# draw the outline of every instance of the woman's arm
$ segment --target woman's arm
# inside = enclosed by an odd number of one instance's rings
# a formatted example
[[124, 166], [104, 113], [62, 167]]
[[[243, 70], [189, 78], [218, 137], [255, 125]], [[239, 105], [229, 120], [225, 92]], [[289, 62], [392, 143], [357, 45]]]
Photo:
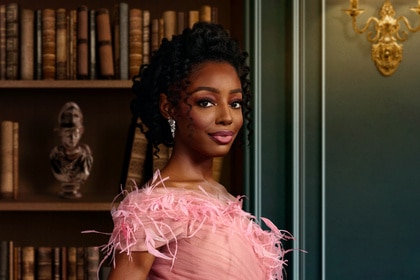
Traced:
[[156, 257], [147, 252], [132, 252], [131, 257], [125, 253], [117, 254], [115, 259], [116, 265], [112, 269], [108, 278], [108, 280], [146, 280], [150, 270], [155, 258]]

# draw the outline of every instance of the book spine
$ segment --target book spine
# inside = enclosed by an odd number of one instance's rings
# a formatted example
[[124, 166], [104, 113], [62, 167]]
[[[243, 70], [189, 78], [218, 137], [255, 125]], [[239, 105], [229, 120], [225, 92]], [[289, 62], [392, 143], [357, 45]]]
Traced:
[[61, 8], [56, 10], [56, 80], [63, 80], [67, 79], [67, 50], [68, 46], [67, 35], [67, 12], [65, 8]]
[[142, 64], [149, 64], [150, 62], [150, 39], [151, 41], [150, 34], [150, 20], [151, 22], [150, 15], [150, 11], [148, 10], [143, 10], [143, 32], [142, 37], [143, 47]]
[[81, 280], [85, 279], [85, 259], [84, 248], [82, 247], [77, 247], [76, 250], [76, 276], [77, 280]]
[[19, 20], [20, 16], [19, 9], [19, 4], [15, 3], [7, 3], [6, 6], [6, 79], [13, 80], [18, 79], [19, 57], [20, 34], [19, 33], [20, 28]]
[[69, 64], [69, 79], [74, 80], [78, 79], [77, 78], [77, 58], [78, 60], [77, 53], [77, 32], [78, 28], [77, 23], [77, 17], [78, 15], [77, 10], [73, 9], [70, 11], [69, 22], [69, 58], [68, 56]]
[[177, 23], [176, 16], [176, 12], [172, 10], [168, 10], [163, 12], [164, 33], [164, 37], [168, 39], [169, 40], [171, 40], [173, 35], [176, 35], [176, 21]]
[[211, 22], [216, 23], [216, 25], [219, 21], [218, 16], [218, 8], [214, 6], [212, 6], [211, 11]]
[[185, 28], [186, 26], [186, 15], [184, 11], [178, 11], [177, 14], [177, 34], [181, 34]]
[[96, 14], [95, 16], [96, 11], [94, 10], [89, 10], [89, 78], [92, 80], [97, 79], [97, 73], [96, 69], [97, 69], [96, 47], [96, 18], [95, 20]]
[[97, 10], [96, 14], [97, 34], [97, 39], [99, 59], [100, 71], [100, 77], [106, 79], [110, 79], [114, 78], [114, 66], [112, 54], [112, 42], [110, 22], [110, 18], [108, 9], [103, 8]]
[[212, 9], [210, 5], [202, 5], [199, 12], [199, 20], [203, 22], [211, 22], [211, 13]]
[[199, 14], [200, 14], [198, 10], [190, 10], [188, 14], [188, 23], [190, 28], [192, 28], [195, 23], [199, 21], [199, 16], [200, 18]]
[[119, 4], [115, 4], [114, 8], [113, 23], [113, 41], [114, 69], [115, 77], [119, 78], [121, 77], [120, 72], [120, 39], [119, 41], [120, 35], [120, 21], [119, 17], [120, 15], [119, 8]]
[[14, 246], [15, 248], [14, 243], [13, 241], [8, 241], [8, 253], [9, 251], [8, 258], [8, 280], [13, 280], [15, 275], [14, 274]]
[[36, 251], [37, 255], [37, 260], [36, 265], [37, 267], [36, 272], [37, 276], [37, 280], [51, 280], [53, 276], [52, 271], [53, 258], [52, 249], [51, 247], [38, 247]]
[[[125, 185], [125, 189], [129, 191], [134, 190], [136, 186], [140, 186], [144, 183], [144, 179], [145, 165], [148, 143], [146, 138], [144, 134], [143, 134], [138, 126], [134, 127], [134, 132], [129, 161], [126, 180]], [[138, 118], [137, 123], [141, 122]]]
[[40, 80], [43, 78], [42, 69], [42, 10], [36, 10], [35, 13], [35, 67], [35, 72], [34, 77], [36, 80]]
[[12, 135], [13, 139], [12, 148], [13, 170], [13, 199], [17, 200], [18, 196], [19, 184], [19, 123], [17, 122], [13, 122]]
[[1, 178], [0, 193], [3, 198], [11, 198], [13, 195], [13, 121], [2, 121], [1, 126], [1, 174]]
[[78, 7], [77, 12], [77, 79], [86, 79], [89, 77], [88, 56], [88, 10], [87, 6], [82, 6]]
[[62, 269], [61, 271], [61, 248], [59, 247], [54, 247], [53, 250], [53, 278], [51, 279], [58, 280], [62, 280], [61, 273]]
[[68, 262], [68, 252], [67, 254], [68, 248], [64, 246], [62, 246], [60, 251], [61, 255], [60, 257], [61, 263], [61, 280], [67, 280], [68, 278], [67, 266]]
[[13, 263], [13, 280], [18, 280], [22, 279], [22, 249], [20, 246], [16, 246], [12, 249], [14, 250]]
[[86, 270], [87, 270], [86, 276], [87, 280], [97, 280], [97, 274], [99, 267], [100, 259], [99, 248], [97, 247], [87, 247], [86, 250], [86, 260], [87, 266]]
[[20, 78], [23, 80], [34, 80], [34, 26], [35, 22], [34, 11], [30, 9], [23, 9], [21, 15], [21, 24], [22, 28], [21, 31], [21, 37], [20, 52], [21, 56], [20, 63]]
[[22, 262], [21, 260], [22, 268], [22, 280], [34, 280], [35, 278], [35, 248], [32, 246], [24, 246], [26, 247], [22, 247]]
[[129, 66], [130, 78], [138, 74], [142, 61], [143, 50], [142, 49], [143, 44], [142, 43], [143, 38], [142, 37], [142, 9], [132, 8], [129, 12], [129, 54]]
[[120, 77], [118, 77], [122, 80], [127, 80], [129, 77], [129, 11], [127, 3], [123, 2], [119, 4], [119, 13], [120, 31], [119, 35], [120, 45], [119, 43], [120, 49], [120, 57], [119, 61]]
[[51, 9], [43, 9], [42, 12], [42, 72], [44, 80], [50, 80], [55, 79], [56, 69], [56, 15], [55, 10]]
[[76, 280], [77, 262], [76, 264], [77, 255], [76, 251], [77, 251], [76, 247], [68, 247], [67, 250], [67, 279], [70, 280]]
[[6, 78], [6, 8], [5, 4], [0, 4], [0, 80], [5, 80]]
[[0, 243], [0, 280], [9, 280], [9, 265], [8, 267], [9, 259], [9, 241], [5, 240], [1, 240]]
[[158, 24], [159, 22], [158, 35], [159, 35], [158, 38], [159, 45], [160, 45], [164, 37], [164, 20], [163, 18], [159, 18]]
[[152, 52], [158, 49], [160, 43], [159, 38], [159, 19], [152, 19], [151, 26], [151, 48]]

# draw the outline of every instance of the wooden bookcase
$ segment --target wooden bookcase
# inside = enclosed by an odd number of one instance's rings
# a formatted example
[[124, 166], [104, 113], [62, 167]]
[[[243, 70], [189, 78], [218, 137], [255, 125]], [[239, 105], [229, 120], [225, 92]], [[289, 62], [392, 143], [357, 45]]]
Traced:
[[[96, 234], [82, 234], [81, 231], [93, 229], [109, 233], [113, 229], [110, 213], [112, 199], [118, 194], [130, 121], [129, 103], [132, 97], [130, 80], [36, 80], [31, 81], [17, 80], [0, 80], [0, 120], [11, 120], [19, 123], [19, 191], [17, 200], [0, 199], [0, 240], [13, 240], [16, 246], [92, 246], [104, 244], [108, 237]], [[58, 197], [59, 185], [52, 174], [49, 162], [49, 154], [52, 148], [61, 141], [54, 129], [57, 124], [57, 116], [62, 105], [69, 101], [74, 101], [80, 106], [84, 116], [85, 131], [80, 142], [88, 144], [92, 150], [94, 161], [90, 176], [87, 181], [81, 188], [84, 197], [79, 200], [64, 200]], [[151, 10], [152, 15], [159, 15], [165, 10], [183, 10], [198, 9], [205, 4], [218, 7], [218, 21], [231, 31], [231, 34], [239, 39], [243, 37], [242, 30], [244, 14], [242, 1], [237, 0], [231, 1], [193, 0], [183, 1], [163, 0], [143, 1], [127, 0], [128, 6]], [[85, 4], [90, 9], [107, 8], [111, 11], [117, 2], [109, 0], [99, 1], [92, 0], [67, 2], [51, 0], [37, 1], [22, 0], [17, 2], [22, 7], [30, 9], [57, 8], [73, 9]]]

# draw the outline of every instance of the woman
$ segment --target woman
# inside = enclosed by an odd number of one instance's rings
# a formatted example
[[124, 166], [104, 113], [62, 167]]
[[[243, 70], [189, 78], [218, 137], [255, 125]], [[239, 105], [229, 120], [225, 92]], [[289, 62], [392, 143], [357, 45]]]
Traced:
[[114, 263], [109, 279], [251, 279], [283, 279], [284, 251], [281, 245], [281, 240], [292, 238], [285, 232], [279, 231], [270, 221], [263, 219], [271, 231], [263, 231], [250, 214], [242, 210], [241, 197], [236, 198], [229, 194], [224, 187], [212, 178], [213, 159], [227, 154], [240, 130], [249, 104], [249, 69], [245, 63], [247, 56], [220, 25], [205, 23], [198, 23], [170, 41], [164, 39], [161, 46], [153, 55], [150, 64], [143, 67], [139, 76], [135, 78], [133, 88], [137, 96], [132, 105], [132, 112], [142, 120], [142, 128], [147, 138], [155, 147], [162, 143], [173, 148], [172, 155], [164, 168], [155, 172], [154, 177], [142, 188], [128, 194], [113, 213], [114, 229], [106, 250], [113, 257]]

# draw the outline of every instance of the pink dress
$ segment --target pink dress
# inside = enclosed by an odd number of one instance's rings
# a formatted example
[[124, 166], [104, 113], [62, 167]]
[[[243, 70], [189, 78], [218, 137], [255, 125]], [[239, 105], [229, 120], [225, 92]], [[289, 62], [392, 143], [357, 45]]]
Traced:
[[250, 214], [242, 210], [241, 196], [235, 199], [226, 197], [218, 198], [203, 191], [171, 188], [164, 185], [165, 179], [160, 178], [160, 173], [156, 172], [151, 184], [147, 185], [143, 188], [129, 193], [112, 213], [114, 224], [114, 229], [108, 244], [104, 248], [108, 255], [119, 253], [129, 254], [134, 251], [147, 251], [156, 257], [151, 269], [148, 279], [199, 279], [203, 280], [226, 279], [248, 280], [283, 279], [283, 270], [286, 262], [281, 241], [292, 238], [288, 232], [278, 230], [268, 219], [262, 219], [271, 231], [262, 230]]

